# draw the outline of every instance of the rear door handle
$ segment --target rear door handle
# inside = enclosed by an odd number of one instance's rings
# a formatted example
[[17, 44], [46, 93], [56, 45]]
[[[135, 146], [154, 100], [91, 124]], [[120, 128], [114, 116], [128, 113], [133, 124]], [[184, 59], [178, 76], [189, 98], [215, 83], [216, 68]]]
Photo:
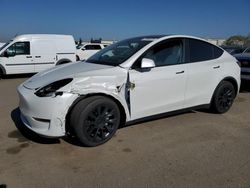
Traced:
[[216, 66], [212, 68], [217, 69], [221, 67], [219, 66]]
[[41, 58], [41, 56], [35, 56], [35, 58]]
[[185, 72], [183, 71], [179, 71], [181, 72], [176, 72], [176, 74], [183, 74]]
[[26, 58], [32, 58], [32, 56], [26, 56]]

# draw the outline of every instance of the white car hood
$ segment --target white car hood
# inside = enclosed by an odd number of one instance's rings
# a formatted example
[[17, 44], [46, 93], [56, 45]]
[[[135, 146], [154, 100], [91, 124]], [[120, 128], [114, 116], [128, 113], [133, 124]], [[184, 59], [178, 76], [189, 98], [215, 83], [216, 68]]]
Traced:
[[109, 69], [114, 67], [110, 66], [97, 64], [82, 62], [75, 62], [77, 63], [73, 63], [62, 65], [57, 66], [51, 69], [46, 70], [39, 73], [35, 75], [29, 79], [25, 82], [23, 84], [26, 88], [33, 89], [35, 89], [44, 86], [53, 82], [59, 80], [66, 78], [72, 78], [81, 76], [83, 74], [88, 73], [92, 71], [96, 71], [104, 69]]

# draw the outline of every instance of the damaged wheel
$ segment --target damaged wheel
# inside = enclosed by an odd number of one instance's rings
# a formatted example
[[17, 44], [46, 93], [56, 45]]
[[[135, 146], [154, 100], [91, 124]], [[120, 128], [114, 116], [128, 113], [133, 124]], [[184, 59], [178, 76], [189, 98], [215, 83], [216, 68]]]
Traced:
[[120, 113], [119, 108], [116, 103], [112, 100], [106, 97], [98, 96], [93, 96], [95, 97], [90, 97], [79, 102], [76, 105], [72, 111], [70, 120], [70, 124], [74, 130], [77, 137], [82, 144], [86, 146], [96, 146], [104, 143], [111, 139], [115, 133], [120, 123]]

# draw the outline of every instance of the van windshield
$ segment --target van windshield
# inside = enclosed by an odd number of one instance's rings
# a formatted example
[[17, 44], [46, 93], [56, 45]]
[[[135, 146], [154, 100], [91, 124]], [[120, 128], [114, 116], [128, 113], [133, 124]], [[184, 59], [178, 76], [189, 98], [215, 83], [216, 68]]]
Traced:
[[94, 55], [89, 58], [86, 62], [89, 63], [102, 64], [106, 65], [117, 66], [119, 65], [128, 59], [137, 52], [145, 46], [153, 41], [153, 39], [148, 39], [144, 37], [136, 37], [138, 38], [133, 38], [121, 41], [111, 45], [98, 52]]
[[10, 44], [10, 42], [7, 42], [9, 43], [5, 43], [1, 48], [0, 46], [0, 51], [6, 47], [6, 46]]

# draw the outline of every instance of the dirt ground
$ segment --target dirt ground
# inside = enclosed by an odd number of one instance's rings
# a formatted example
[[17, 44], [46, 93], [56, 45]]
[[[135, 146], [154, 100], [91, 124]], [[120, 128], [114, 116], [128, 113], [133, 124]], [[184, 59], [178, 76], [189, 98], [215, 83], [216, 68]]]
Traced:
[[86, 187], [128, 187], [132, 188], [149, 187], [200, 187], [204, 188], [243, 187], [250, 188], [250, 83], [244, 83], [242, 90], [230, 111], [222, 115], [211, 114], [203, 111], [192, 111], [159, 119], [136, 124], [119, 129], [114, 137], [107, 143], [98, 147], [92, 148], [81, 147], [74, 140], [65, 138], [53, 140], [42, 138], [24, 128], [18, 118], [18, 97], [16, 91], [16, 86], [24, 81], [27, 77], [20, 78], [13, 77], [0, 80], [0, 187], [36, 188], [43, 187]]

